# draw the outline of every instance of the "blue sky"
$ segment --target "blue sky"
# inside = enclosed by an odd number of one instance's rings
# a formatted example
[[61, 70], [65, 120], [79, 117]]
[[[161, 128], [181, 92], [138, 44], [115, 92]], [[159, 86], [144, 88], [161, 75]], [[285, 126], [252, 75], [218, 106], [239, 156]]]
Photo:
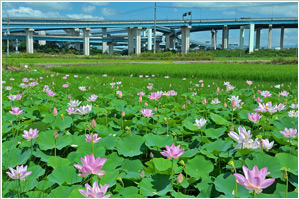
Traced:
[[[34, 17], [57, 18], [94, 19], [107, 20], [152, 20], [154, 17], [154, 2], [64, 2], [3, 2], [2, 7], [2, 17], [6, 17], [8, 12], [10, 17]], [[157, 2], [157, 19], [181, 19], [184, 12], [192, 11], [192, 19], [231, 19], [245, 17], [259, 18], [282, 17], [298, 17], [298, 2]], [[298, 45], [298, 29], [286, 29], [284, 41], [286, 46]], [[210, 41], [210, 36], [209, 32], [191, 33], [191, 39], [203, 42]], [[229, 36], [229, 43], [239, 43], [239, 30], [231, 30]], [[273, 47], [279, 46], [279, 41], [280, 31], [274, 28], [272, 43]], [[261, 35], [261, 46], [267, 46], [267, 30], [262, 30]], [[221, 40], [221, 31], [217, 36], [218, 45]], [[247, 44], [248, 31], [246, 31], [245, 40]]]

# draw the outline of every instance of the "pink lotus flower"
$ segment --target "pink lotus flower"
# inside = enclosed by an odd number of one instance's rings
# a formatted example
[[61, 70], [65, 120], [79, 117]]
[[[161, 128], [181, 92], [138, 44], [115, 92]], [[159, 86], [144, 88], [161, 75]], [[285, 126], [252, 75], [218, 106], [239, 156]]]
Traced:
[[152, 95], [148, 95], [148, 98], [151, 100], [157, 100], [162, 97], [160, 96], [162, 95], [160, 95], [156, 92], [152, 93], [150, 94]]
[[68, 113], [68, 115], [75, 114], [77, 114], [77, 108], [74, 108], [70, 107], [67, 109], [66, 110]]
[[23, 165], [19, 166], [18, 167], [17, 165], [16, 170], [10, 167], [8, 167], [11, 172], [10, 174], [10, 172], [6, 172], [7, 175], [11, 178], [16, 180], [20, 179], [21, 181], [25, 181], [25, 177], [29, 176], [32, 172], [32, 171], [27, 172], [27, 168], [28, 166], [23, 167]]
[[284, 90], [284, 92], [283, 90], [280, 94], [279, 92], [279, 96], [283, 96], [286, 97], [289, 95], [289, 92], [288, 92]]
[[14, 101], [15, 100], [19, 100], [23, 97], [22, 96], [21, 94], [16, 94], [18, 95], [11, 95], [7, 96], [9, 100]]
[[89, 156], [90, 155], [86, 155], [83, 159], [82, 157], [81, 159], [83, 166], [76, 164], [73, 166], [77, 169], [82, 172], [82, 174], [78, 174], [78, 176], [85, 177], [89, 175], [90, 174], [95, 174], [101, 177], [106, 173], [106, 172], [102, 170], [102, 168], [105, 163], [107, 158], [104, 158], [100, 159], [100, 156], [95, 160], [93, 153]]
[[22, 81], [25, 82], [29, 82], [28, 78], [23, 78]]
[[47, 90], [47, 95], [50, 96], [55, 96], [57, 94], [55, 93], [51, 90], [49, 90], [48, 92]]
[[262, 147], [263, 149], [268, 150], [269, 150], [273, 147], [274, 141], [271, 142], [270, 143], [268, 139], [262, 139], [261, 141]]
[[247, 80], [246, 82], [250, 87], [253, 83], [253, 82], [249, 80]]
[[199, 119], [201, 120], [196, 119], [195, 122], [195, 124], [192, 124], [198, 127], [198, 129], [200, 129], [204, 126], [207, 121], [208, 120], [206, 120], [203, 118]]
[[259, 121], [262, 116], [263, 115], [260, 115], [256, 113], [250, 113], [252, 114], [248, 113], [248, 119], [253, 122], [256, 123]]
[[168, 157], [166, 158], [171, 159], [173, 158], [177, 159], [184, 153], [183, 149], [180, 149], [180, 145], [176, 146], [173, 144], [172, 143], [171, 147], [167, 145], [166, 144], [166, 148], [167, 150], [162, 151], [164, 152], [160, 152], [162, 155]]
[[99, 142], [100, 139], [102, 139], [102, 137], [98, 137], [98, 134], [92, 134], [94, 135], [87, 134], [86, 137], [86, 139], [85, 139], [87, 142], [94, 143], [94, 144], [98, 142]]
[[152, 114], [152, 109], [145, 109], [140, 111], [144, 117], [148, 117], [148, 118], [153, 116], [154, 114], [153, 112]]
[[62, 87], [64, 88], [68, 88], [70, 86], [67, 84], [63, 84]]
[[5, 87], [6, 90], [12, 90], [12, 87], [10, 86]]
[[29, 131], [25, 130], [24, 131], [24, 135], [21, 136], [26, 139], [28, 141], [32, 140], [33, 139], [38, 137], [39, 130], [30, 128]]
[[287, 138], [293, 138], [297, 137], [297, 129], [288, 128], [290, 129], [286, 128], [285, 127], [284, 131], [280, 131], [281, 135], [282, 133], [284, 137]]
[[93, 185], [93, 189], [88, 183], [85, 184], [86, 190], [82, 189], [77, 190], [84, 196], [88, 198], [108, 198], [112, 195], [111, 194], [104, 196], [107, 191], [109, 184], [105, 184], [103, 187], [100, 183], [100, 189], [97, 181], [95, 181]]
[[20, 108], [18, 107], [11, 107], [12, 111], [9, 111], [10, 113], [17, 116], [21, 115], [24, 111], [25, 110], [20, 110]]
[[205, 97], [202, 102], [203, 104], [207, 104], [207, 101]]
[[98, 96], [94, 94], [93, 94], [86, 100], [89, 102], [93, 102], [97, 100]]
[[274, 178], [266, 179], [265, 179], [268, 174], [269, 174], [267, 171], [267, 167], [263, 168], [264, 169], [259, 170], [256, 164], [251, 172], [246, 166], [243, 166], [243, 170], [245, 177], [243, 175], [236, 173], [234, 175], [236, 178], [236, 182], [241, 185], [245, 187], [249, 190], [256, 190], [254, 191], [258, 194], [262, 192], [262, 189], [266, 188], [273, 184], [275, 180]]
[[264, 98], [268, 97], [271, 97], [273, 95], [268, 91], [261, 91], [260, 95], [261, 94]]

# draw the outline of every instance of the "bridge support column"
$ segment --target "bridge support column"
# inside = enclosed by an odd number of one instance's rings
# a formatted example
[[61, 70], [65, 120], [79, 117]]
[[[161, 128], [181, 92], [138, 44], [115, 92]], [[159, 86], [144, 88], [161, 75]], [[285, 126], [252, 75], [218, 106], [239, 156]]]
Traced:
[[254, 33], [255, 25], [253, 24], [248, 25], [250, 26], [249, 29], [249, 53], [252, 53], [254, 48]]
[[216, 42], [216, 38], [217, 30], [213, 30], [215, 29], [211, 30], [211, 35], [212, 33], [211, 38], [211, 45], [214, 50], [216, 50], [216, 45], [217, 47]]
[[138, 55], [141, 53], [141, 32], [142, 28], [140, 27], [136, 27], [134, 28], [135, 42], [135, 54]]
[[185, 27], [181, 27], [181, 52], [185, 54], [188, 53], [190, 45], [190, 32], [191, 26], [183, 26]]
[[268, 49], [271, 49], [272, 47], [272, 24], [269, 24], [268, 40]]
[[164, 34], [165, 38], [165, 47], [166, 49], [170, 49], [170, 44], [171, 46], [170, 42], [171, 44], [171, 33], [166, 33]]
[[[46, 40], [39, 40], [38, 42], [40, 46], [46, 45]], [[38, 31], [38, 35], [45, 36], [46, 35], [45, 31]]]
[[[76, 29], [64, 29], [64, 31], [68, 34], [66, 35], [75, 36], [80, 36], [80, 29], [78, 28], [74, 28]], [[79, 51], [80, 51], [80, 42], [76, 42], [75, 45], [75, 49]]]
[[239, 49], [243, 49], [244, 47], [244, 42], [245, 28], [246, 27], [242, 26], [240, 28], [240, 36]]
[[147, 32], [147, 47], [148, 51], [151, 51], [152, 49], [152, 44], [153, 46], [152, 41], [152, 29], [148, 29]]
[[[107, 42], [103, 42], [102, 40], [102, 54], [106, 54], [107, 52]], [[102, 39], [107, 37], [107, 28], [102, 28]]]
[[161, 41], [155, 41], [156, 43], [156, 51], [157, 53], [160, 49], [160, 46], [159, 48]]
[[281, 30], [280, 41], [280, 49], [283, 49], [284, 37], [284, 26], [281, 26]]
[[175, 46], [176, 36], [174, 35], [170, 37], [170, 47], [171, 49], [175, 49]]
[[222, 33], [222, 48], [224, 49], [228, 49], [229, 37], [229, 27], [226, 25], [224, 25]]
[[84, 28], [83, 31], [83, 48], [84, 54], [85, 56], [89, 56], [90, 52], [90, 45], [89, 40], [90, 28]]
[[107, 44], [109, 48], [109, 55], [113, 55], [114, 43], [112, 42], [108, 42]]
[[128, 55], [129, 55], [134, 52], [134, 29], [132, 27], [128, 27], [130, 28], [127, 28], [128, 34]]
[[256, 30], [256, 43], [255, 48], [258, 49], [260, 48], [260, 36], [261, 30], [262, 29], [258, 28]]
[[28, 53], [32, 53], [34, 52], [33, 43], [33, 35], [34, 29], [30, 28], [26, 28], [25, 30], [26, 36], [26, 52]]

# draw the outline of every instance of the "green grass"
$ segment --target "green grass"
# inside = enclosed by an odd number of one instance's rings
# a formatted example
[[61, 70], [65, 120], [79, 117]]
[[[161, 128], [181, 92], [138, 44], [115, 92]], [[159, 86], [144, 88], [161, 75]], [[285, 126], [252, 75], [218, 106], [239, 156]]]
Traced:
[[147, 64], [125, 65], [94, 66], [59, 67], [50, 68], [53, 72], [86, 74], [99, 74], [97, 75], [107, 74], [113, 76], [130, 76], [132, 73], [134, 76], [143, 75], [150, 75], [154, 74], [158, 77], [162, 77], [167, 75], [173, 78], [184, 78], [195, 77], [204, 79], [227, 80], [245, 80], [266, 81], [297, 82], [298, 78], [297, 71], [298, 70], [297, 65], [266, 65], [240, 64], [200, 63], [196, 63], [192, 64]]

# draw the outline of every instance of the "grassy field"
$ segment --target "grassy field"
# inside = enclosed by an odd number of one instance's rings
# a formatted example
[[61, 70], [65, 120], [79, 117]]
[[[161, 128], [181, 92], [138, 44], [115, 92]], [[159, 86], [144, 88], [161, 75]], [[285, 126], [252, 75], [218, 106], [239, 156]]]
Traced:
[[116, 76], [129, 76], [132, 74], [133, 76], [146, 75], [150, 75], [154, 74], [158, 77], [169, 76], [173, 78], [186, 78], [195, 77], [204, 79], [227, 80], [244, 80], [267, 81], [276, 81], [287, 82], [285, 81], [295, 82], [298, 80], [297, 69], [297, 65], [271, 65], [235, 64], [196, 63], [192, 64], [147, 64], [125, 65], [94, 66], [56, 67], [50, 69], [55, 72], [66, 73], [91, 74], [96, 74], [100, 75], [105, 74]]

